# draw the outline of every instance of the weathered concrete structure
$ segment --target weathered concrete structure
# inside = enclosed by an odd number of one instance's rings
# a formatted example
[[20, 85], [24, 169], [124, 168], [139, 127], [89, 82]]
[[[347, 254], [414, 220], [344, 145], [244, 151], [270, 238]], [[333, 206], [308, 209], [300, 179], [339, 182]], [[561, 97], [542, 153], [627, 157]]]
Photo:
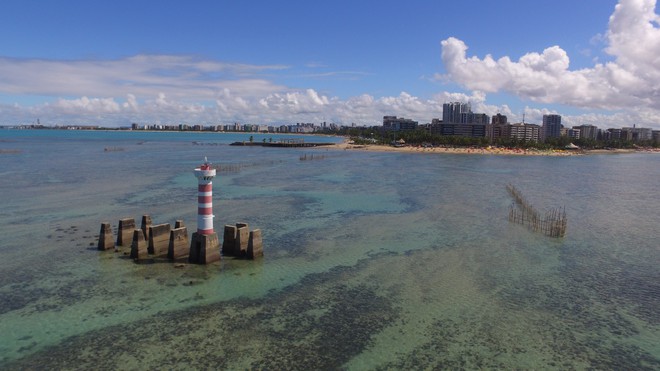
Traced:
[[[250, 231], [247, 223], [240, 222], [235, 225], [225, 225], [221, 255], [219, 239], [216, 233], [206, 234], [195, 232], [192, 239], [188, 240], [188, 232], [183, 220], [176, 220], [174, 228], [168, 223], [153, 225], [150, 216], [144, 215], [142, 219], [142, 226], [148, 226], [147, 231], [149, 238], [145, 238], [145, 233], [143, 229], [135, 229], [134, 218], [119, 219], [119, 229], [121, 233], [121, 239], [118, 235], [117, 241], [124, 240], [126, 235], [132, 230], [130, 249], [130, 257], [137, 262], [163, 258], [180, 262], [186, 259], [189, 263], [200, 264], [208, 264], [220, 260], [222, 255], [250, 259], [256, 259], [264, 256], [263, 249], [262, 234], [260, 228]], [[105, 250], [112, 249], [116, 247], [111, 224], [107, 222], [102, 222], [99, 235], [98, 250]], [[126, 241], [122, 246], [129, 246]]]
[[141, 229], [143, 232], [143, 234], [146, 242], [149, 238], [149, 228], [152, 224], [152, 219], [150, 215], [143, 215], [142, 218], [141, 225]]
[[[179, 260], [188, 257], [189, 251], [189, 245], [187, 228], [184, 226], [182, 227], [177, 227], [171, 230], [170, 234], [169, 245], [167, 255], [168, 259], [173, 260]], [[178, 220], [175, 226], [180, 225]]]
[[243, 257], [247, 255], [247, 250], [249, 239], [249, 228], [247, 223], [236, 223], [237, 230], [235, 244], [233, 251], [234, 251], [233, 255], [239, 257]]
[[251, 232], [247, 223], [239, 222], [235, 226], [229, 225], [225, 225], [224, 231], [222, 251], [223, 255], [228, 256], [233, 256], [241, 258], [253, 259], [258, 258], [263, 256], [263, 247], [261, 231], [259, 228]]
[[130, 246], [135, 228], [135, 222], [134, 218], [125, 218], [119, 220], [117, 242], [116, 244], [120, 246]]
[[253, 259], [258, 258], [263, 256], [263, 249], [262, 238], [260, 229], [256, 229], [250, 232], [247, 250], [247, 259]]
[[169, 246], [170, 234], [171, 227], [169, 223], [164, 223], [166, 224], [152, 225], [149, 229], [149, 239], [148, 250], [149, 254], [155, 255], [157, 257], [162, 257], [167, 256]]
[[222, 249], [222, 254], [226, 256], [234, 256], [234, 249], [236, 238], [237, 231], [237, 227], [233, 225], [224, 225], [224, 231]]
[[115, 247], [115, 242], [112, 230], [111, 224], [108, 222], [102, 222], [99, 235], [98, 250], [102, 251], [116, 248]]
[[139, 261], [144, 260], [149, 258], [148, 253], [147, 241], [146, 243], [142, 229], [136, 229], [134, 232], [131, 247], [130, 257], [135, 261]]
[[205, 161], [200, 167], [195, 169], [194, 173], [198, 180], [198, 204], [197, 231], [192, 235], [189, 256], [189, 263], [206, 264], [221, 260], [220, 247], [218, 237], [213, 228], [212, 193], [212, 180], [216, 174], [216, 170], [211, 167], [209, 163]]
[[221, 258], [219, 247], [219, 242], [217, 234], [215, 233], [207, 235], [198, 234], [196, 231], [193, 235], [193, 239], [191, 243], [188, 262], [196, 264], [208, 264], [220, 260]]

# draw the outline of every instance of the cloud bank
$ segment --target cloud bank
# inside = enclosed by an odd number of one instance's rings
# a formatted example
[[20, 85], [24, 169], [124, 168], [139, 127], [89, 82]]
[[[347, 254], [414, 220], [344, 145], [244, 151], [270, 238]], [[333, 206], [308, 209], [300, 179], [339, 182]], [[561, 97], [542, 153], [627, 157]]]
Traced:
[[479, 90], [487, 93], [506, 92], [534, 102], [560, 104], [587, 109], [610, 110], [629, 110], [639, 118], [648, 117], [658, 125], [660, 118], [660, 18], [655, 12], [656, 0], [621, 0], [609, 20], [609, 28], [606, 36], [608, 47], [604, 50], [613, 57], [613, 61], [578, 70], [569, 70], [570, 60], [566, 52], [558, 46], [547, 47], [542, 53], [531, 52], [514, 61], [507, 55], [496, 60], [490, 55], [480, 58], [467, 56], [468, 47], [463, 41], [452, 37], [442, 41], [442, 59], [448, 75], [438, 77], [447, 78], [471, 90]]
[[404, 116], [425, 122], [442, 115], [442, 104], [449, 101], [471, 101], [473, 110], [491, 115], [499, 112], [507, 115], [511, 121], [521, 120], [519, 108], [512, 112], [508, 105], [488, 105], [486, 94], [506, 93], [535, 105], [525, 108], [527, 122], [539, 122], [542, 114], [551, 112], [537, 106], [559, 104], [584, 109], [587, 113], [574, 117], [563, 115], [567, 123], [588, 123], [603, 127], [638, 125], [660, 128], [660, 52], [660, 18], [655, 12], [656, 0], [621, 0], [610, 18], [607, 32], [603, 34], [605, 50], [613, 59], [605, 63], [596, 63], [590, 68], [571, 70], [569, 55], [559, 46], [550, 46], [539, 52], [530, 52], [515, 60], [508, 56], [498, 58], [469, 56], [467, 44], [454, 36], [443, 40], [441, 57], [447, 74], [436, 76], [436, 80], [451, 81], [463, 87], [468, 93], [441, 92], [429, 98], [421, 98], [404, 91], [395, 96], [377, 97], [367, 94], [341, 99], [310, 88], [291, 88], [275, 82], [280, 74], [294, 67], [283, 65], [256, 65], [228, 63], [191, 56], [163, 55], [140, 55], [114, 60], [59, 60], [0, 58], [0, 94], [24, 101], [51, 99], [46, 103], [31, 104], [0, 103], [0, 125], [40, 122], [50, 124], [98, 124], [108, 126], [128, 126], [131, 122], [148, 123], [254, 123], [331, 122], [373, 125], [381, 123], [384, 115]]

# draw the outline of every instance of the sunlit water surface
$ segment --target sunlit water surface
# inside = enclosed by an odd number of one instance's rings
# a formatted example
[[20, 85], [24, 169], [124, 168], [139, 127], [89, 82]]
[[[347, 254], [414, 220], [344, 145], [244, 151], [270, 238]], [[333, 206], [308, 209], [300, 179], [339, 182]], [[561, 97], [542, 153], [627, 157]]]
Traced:
[[[373, 369], [480, 368], [569, 369], [573, 368], [660, 369], [660, 201], [660, 155], [646, 154], [545, 157], [380, 153], [335, 150], [232, 147], [227, 144], [250, 137], [238, 134], [33, 131], [0, 131], [0, 236], [0, 368], [109, 368], [132, 369], [161, 368]], [[127, 250], [99, 252], [95, 249], [101, 222], [110, 221], [115, 227], [119, 218], [151, 215], [155, 224], [184, 219], [190, 231], [196, 228], [196, 180], [191, 171], [204, 157], [226, 168], [214, 181], [215, 229], [221, 233], [223, 225], [244, 222], [263, 231], [265, 257], [258, 261], [226, 259], [216, 265], [175, 267], [170, 263], [136, 264], [126, 257]], [[565, 205], [569, 227], [565, 239], [548, 238], [506, 220], [512, 201], [504, 186], [514, 183], [539, 210]], [[314, 141], [339, 141], [330, 137], [317, 137]], [[254, 141], [269, 139], [269, 135], [254, 135]]]

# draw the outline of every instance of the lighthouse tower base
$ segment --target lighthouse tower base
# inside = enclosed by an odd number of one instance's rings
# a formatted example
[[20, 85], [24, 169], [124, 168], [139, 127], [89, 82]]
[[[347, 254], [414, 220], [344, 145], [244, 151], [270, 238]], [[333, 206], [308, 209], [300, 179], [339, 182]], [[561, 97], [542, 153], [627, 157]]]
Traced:
[[198, 264], [207, 264], [221, 260], [219, 239], [218, 238], [217, 233], [205, 234], [201, 234], [197, 232], [194, 232], [191, 241], [189, 255], [189, 263]]

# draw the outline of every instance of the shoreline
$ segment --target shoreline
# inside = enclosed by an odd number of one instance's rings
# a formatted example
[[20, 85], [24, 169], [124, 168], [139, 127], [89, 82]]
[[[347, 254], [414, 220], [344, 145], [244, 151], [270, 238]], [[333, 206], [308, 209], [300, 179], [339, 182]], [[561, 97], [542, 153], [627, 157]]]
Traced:
[[325, 148], [332, 148], [342, 150], [377, 152], [419, 153], [446, 154], [495, 155], [526, 156], [553, 156], [560, 157], [605, 154], [621, 154], [636, 153], [640, 152], [645, 153], [660, 153], [660, 149], [651, 150], [647, 149], [618, 149], [606, 150], [602, 149], [590, 150], [547, 150], [491, 147], [478, 148], [466, 147], [432, 147], [410, 146], [395, 147], [388, 145], [378, 145], [374, 144], [358, 145], [346, 142], [325, 146]]

